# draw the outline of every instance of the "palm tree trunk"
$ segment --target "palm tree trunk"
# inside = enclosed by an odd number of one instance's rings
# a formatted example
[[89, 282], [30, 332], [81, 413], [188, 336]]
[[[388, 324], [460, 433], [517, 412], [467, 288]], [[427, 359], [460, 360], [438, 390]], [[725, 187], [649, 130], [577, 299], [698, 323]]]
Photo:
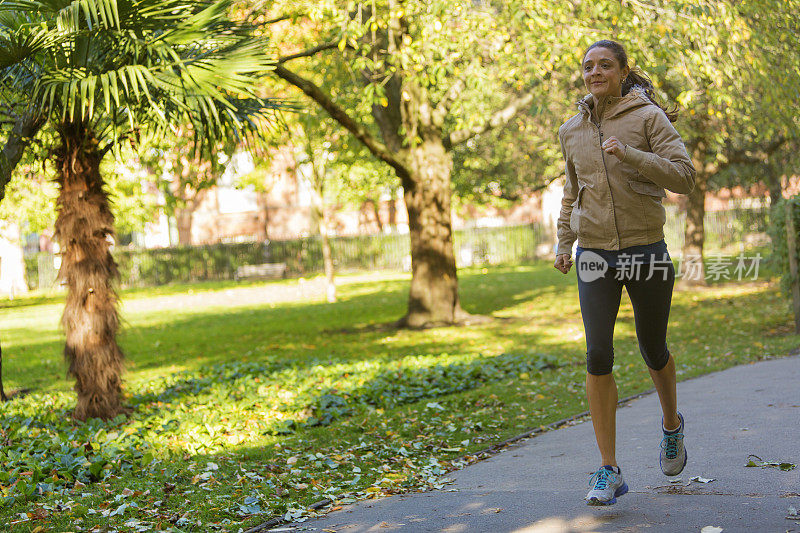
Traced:
[[98, 141], [83, 123], [63, 123], [59, 131], [61, 144], [56, 151], [57, 179], [60, 189], [57, 205], [56, 236], [62, 248], [62, 260], [59, 276], [66, 284], [68, 290], [62, 321], [66, 336], [65, 358], [69, 366], [68, 374], [76, 379], [75, 388], [78, 397], [74, 417], [80, 420], [94, 417], [108, 419], [124, 411], [120, 403], [123, 354], [116, 341], [119, 321], [114, 283], [118, 277], [117, 266], [110, 252], [113, 234], [113, 217], [100, 173], [101, 154], [98, 148]]

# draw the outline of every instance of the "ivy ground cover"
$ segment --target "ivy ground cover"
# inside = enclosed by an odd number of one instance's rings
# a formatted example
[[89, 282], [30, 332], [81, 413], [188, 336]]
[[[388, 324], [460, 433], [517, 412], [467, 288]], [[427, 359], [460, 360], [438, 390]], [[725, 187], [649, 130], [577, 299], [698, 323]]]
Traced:
[[[252, 298], [225, 302], [213, 297], [232, 289], [230, 283], [161, 288], [124, 294], [122, 345], [128, 357], [125, 394], [132, 415], [107, 422], [76, 423], [68, 417], [75, 400], [60, 355], [62, 341], [57, 324], [62, 305], [58, 296], [0, 303], [5, 389], [31, 389], [28, 393], [0, 406], [0, 518], [9, 531], [240, 531], [276, 516], [303, 520], [313, 503], [328, 499], [331, 507], [380, 495], [446, 487], [446, 473], [477, 460], [476, 453], [511, 436], [584, 411], [584, 338], [573, 271], [565, 277], [544, 261], [527, 265], [460, 270], [462, 303], [469, 312], [496, 317], [488, 324], [418, 331], [398, 330], [386, 325], [402, 315], [407, 300], [408, 274], [383, 273], [368, 281], [342, 276], [339, 303], [327, 304], [323, 298], [260, 304]], [[774, 281], [763, 279], [752, 282], [731, 282], [674, 294], [668, 341], [682, 379], [765, 358], [785, 355], [797, 345], [789, 310]], [[615, 334], [616, 372], [621, 398], [650, 389], [652, 384], [638, 351], [630, 302], [624, 295]], [[254, 291], [285, 290], [297, 280], [248, 285]]]

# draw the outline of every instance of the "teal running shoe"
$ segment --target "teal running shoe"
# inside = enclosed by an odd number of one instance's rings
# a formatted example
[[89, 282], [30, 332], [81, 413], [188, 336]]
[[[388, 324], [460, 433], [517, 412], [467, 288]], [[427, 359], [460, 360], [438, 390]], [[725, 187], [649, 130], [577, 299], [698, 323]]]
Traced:
[[623, 495], [628, 492], [629, 488], [623, 479], [621, 472], [617, 472], [609, 465], [605, 465], [592, 475], [589, 484], [590, 489], [585, 499], [588, 505], [596, 506], [607, 505], [611, 505], [616, 503], [616, 498]]
[[668, 476], [675, 476], [681, 473], [686, 465], [688, 456], [684, 444], [684, 418], [679, 411], [680, 424], [678, 428], [672, 431], [664, 430], [662, 418], [662, 429], [663, 435], [659, 460], [660, 466], [663, 473]]

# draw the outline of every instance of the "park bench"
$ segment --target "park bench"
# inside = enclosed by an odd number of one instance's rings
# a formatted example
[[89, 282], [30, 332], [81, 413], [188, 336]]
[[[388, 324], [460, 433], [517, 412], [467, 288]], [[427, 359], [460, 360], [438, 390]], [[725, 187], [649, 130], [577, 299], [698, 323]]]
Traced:
[[275, 279], [285, 277], [287, 267], [286, 263], [263, 263], [265, 264], [248, 265], [244, 265], [237, 268], [235, 274], [235, 280], [238, 281], [242, 279]]

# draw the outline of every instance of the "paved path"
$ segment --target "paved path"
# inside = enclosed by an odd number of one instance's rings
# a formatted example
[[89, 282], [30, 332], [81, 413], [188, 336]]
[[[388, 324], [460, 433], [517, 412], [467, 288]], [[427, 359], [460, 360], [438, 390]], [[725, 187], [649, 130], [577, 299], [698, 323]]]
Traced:
[[[699, 532], [708, 525], [730, 532], [800, 532], [800, 522], [787, 519], [789, 506], [800, 509], [800, 467], [786, 473], [775, 468], [744, 468], [749, 454], [800, 465], [800, 358], [796, 356], [737, 367], [678, 384], [680, 408], [686, 419], [688, 462], [680, 484], [671, 485], [658, 467], [660, 411], [655, 393], [631, 402], [618, 411], [618, 457], [631, 491], [610, 507], [587, 507], [583, 501], [589, 474], [600, 462], [589, 420], [531, 438], [490, 458], [448, 475], [456, 481], [445, 490], [396, 496], [356, 503], [316, 520], [293, 526], [277, 526], [273, 531], [322, 531], [344, 533], [397, 531], [418, 532], [498, 533], [505, 532]], [[692, 475], [715, 479], [709, 483], [687, 483]]]

